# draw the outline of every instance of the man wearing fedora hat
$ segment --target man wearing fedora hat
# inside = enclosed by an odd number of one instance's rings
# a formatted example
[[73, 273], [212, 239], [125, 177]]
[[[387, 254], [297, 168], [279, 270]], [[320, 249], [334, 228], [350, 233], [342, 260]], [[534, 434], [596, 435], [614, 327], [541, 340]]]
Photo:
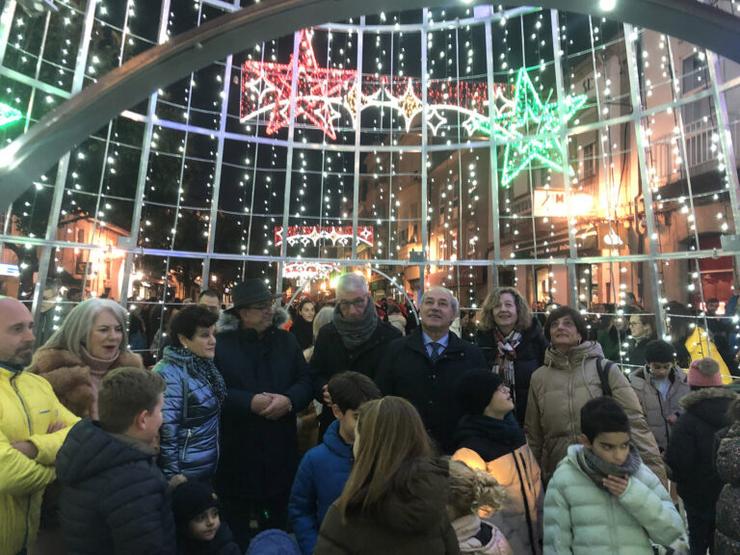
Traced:
[[256, 520], [261, 530], [287, 527], [287, 507], [290, 489], [298, 460], [296, 437], [296, 413], [306, 408], [312, 397], [312, 382], [310, 372], [295, 336], [272, 325], [276, 295], [271, 293], [262, 279], [248, 279], [232, 288], [233, 305], [226, 313], [238, 321], [236, 328], [223, 331], [217, 337], [215, 364], [222, 373], [227, 389], [227, 395], [222, 407], [221, 446], [220, 460], [215, 482], [223, 505], [223, 513], [243, 551], [250, 540], [249, 521]]

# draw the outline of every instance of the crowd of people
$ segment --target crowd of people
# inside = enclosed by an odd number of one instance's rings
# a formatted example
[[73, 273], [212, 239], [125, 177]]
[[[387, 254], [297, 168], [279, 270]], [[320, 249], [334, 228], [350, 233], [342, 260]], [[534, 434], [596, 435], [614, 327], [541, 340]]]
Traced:
[[34, 351], [33, 318], [25, 305], [9, 297], [0, 301], [0, 555], [136, 553], [218, 554], [461, 553], [497, 554], [688, 553], [740, 554], [740, 399], [730, 383], [736, 366], [718, 331], [689, 324], [691, 313], [684, 305], [668, 305], [673, 343], [656, 338], [654, 320], [638, 307], [625, 307], [617, 316], [597, 323], [565, 305], [537, 315], [514, 287], [492, 288], [475, 317], [444, 287], [430, 287], [419, 300], [419, 324], [409, 303], [374, 302], [365, 277], [349, 272], [339, 278], [333, 303], [323, 307], [303, 296], [285, 312], [262, 279], [247, 279], [231, 289], [231, 305], [224, 311], [216, 291], [203, 291], [198, 302], [169, 312], [159, 337], [139, 337], [160, 354], [152, 358], [134, 353], [130, 334], [151, 332], [115, 301], [89, 298], [70, 310], [58, 328]]

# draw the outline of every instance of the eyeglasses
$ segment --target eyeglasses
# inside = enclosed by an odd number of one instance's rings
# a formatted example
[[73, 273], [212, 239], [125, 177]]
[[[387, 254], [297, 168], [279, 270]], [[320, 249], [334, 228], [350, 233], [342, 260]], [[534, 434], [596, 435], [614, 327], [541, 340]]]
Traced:
[[344, 310], [348, 309], [351, 307], [359, 308], [363, 308], [367, 301], [367, 297], [364, 297], [348, 301], [343, 300], [338, 303], [339, 307]]

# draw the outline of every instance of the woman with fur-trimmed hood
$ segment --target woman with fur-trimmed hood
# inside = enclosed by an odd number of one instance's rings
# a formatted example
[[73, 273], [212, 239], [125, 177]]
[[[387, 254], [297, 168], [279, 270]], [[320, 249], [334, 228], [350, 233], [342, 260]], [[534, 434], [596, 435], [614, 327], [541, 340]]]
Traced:
[[673, 429], [665, 456], [665, 460], [670, 469], [671, 479], [676, 482], [678, 493], [684, 502], [689, 530], [691, 553], [705, 553], [713, 544], [715, 524], [715, 506], [723, 484], [713, 465], [715, 434], [729, 425], [728, 408], [737, 396], [733, 391], [722, 386], [722, 378], [717, 362], [710, 358], [704, 358], [691, 363], [688, 374], [688, 383], [693, 391], [679, 401], [685, 412], [680, 416]]
[[120, 367], [144, 367], [141, 357], [128, 349], [127, 311], [112, 300], [94, 298], [86, 300], [72, 309], [60, 327], [35, 354], [27, 370], [40, 375], [49, 381], [59, 400], [72, 412], [78, 416], [97, 420], [97, 393], [102, 379], [109, 370]]

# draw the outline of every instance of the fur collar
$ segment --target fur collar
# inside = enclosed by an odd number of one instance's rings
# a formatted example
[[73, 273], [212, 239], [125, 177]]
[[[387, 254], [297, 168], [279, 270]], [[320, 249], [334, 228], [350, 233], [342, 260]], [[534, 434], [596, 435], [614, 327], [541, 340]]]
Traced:
[[[31, 365], [36, 372], [42, 374], [59, 368], [79, 366], [86, 366], [86, 364], [77, 356], [71, 352], [63, 349], [41, 349], [36, 352]], [[129, 351], [122, 351], [119, 356], [113, 367], [142, 367], [144, 366], [140, 355]]]
[[693, 391], [681, 399], [680, 404], [685, 410], [701, 401], [709, 399], [722, 398], [726, 398], [732, 400], [736, 398], [737, 394], [733, 391], [729, 389], [720, 387], [713, 387], [709, 388], [705, 388]]

